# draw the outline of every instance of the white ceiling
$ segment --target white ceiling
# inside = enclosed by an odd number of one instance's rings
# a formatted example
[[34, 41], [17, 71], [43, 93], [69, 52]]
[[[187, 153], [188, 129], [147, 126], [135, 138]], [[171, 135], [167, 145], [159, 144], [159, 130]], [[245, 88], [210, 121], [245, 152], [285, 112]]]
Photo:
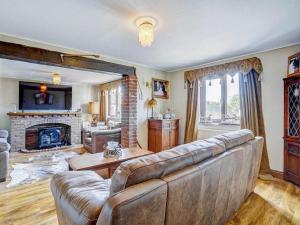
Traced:
[[62, 83], [65, 84], [91, 84], [95, 85], [115, 80], [121, 79], [120, 75], [104, 73], [99, 73], [77, 70], [58, 67], [42, 65], [38, 64], [24, 62], [20, 61], [16, 61], [4, 59], [0, 59], [0, 77], [20, 79], [21, 80], [26, 80], [43, 82], [50, 83], [52, 82], [52, 75], [55, 71], [61, 75]]
[[[148, 0], [36, 0], [0, 0], [0, 32], [43, 42], [96, 53], [168, 71], [183, 67], [206, 63], [222, 59], [285, 46], [300, 42], [300, 24], [299, 20], [300, 0], [294, 0]], [[159, 21], [155, 34], [155, 42], [151, 48], [142, 48], [139, 44], [137, 38], [137, 30], [134, 24], [135, 19], [141, 16], [153, 16]]]

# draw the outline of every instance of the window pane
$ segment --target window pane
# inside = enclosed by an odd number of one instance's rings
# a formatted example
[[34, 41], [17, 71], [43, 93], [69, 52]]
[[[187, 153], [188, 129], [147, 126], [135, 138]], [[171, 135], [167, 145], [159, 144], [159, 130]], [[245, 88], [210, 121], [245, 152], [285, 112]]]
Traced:
[[112, 89], [110, 92], [110, 107], [109, 105], [110, 109], [110, 116], [116, 116], [116, 109], [117, 111], [116, 107], [117, 109], [116, 100], [116, 89]]
[[121, 85], [118, 89], [118, 94], [117, 99], [118, 97], [118, 102], [117, 113], [118, 117], [121, 117], [121, 100], [122, 102], [121, 95]]
[[206, 80], [205, 84], [206, 86], [206, 104], [205, 121], [208, 122], [217, 122], [221, 120], [221, 90], [220, 79], [214, 79], [212, 80]]
[[237, 74], [233, 76], [227, 75], [227, 104], [225, 120], [227, 123], [238, 124], [240, 123], [240, 110], [239, 91], [239, 75]]

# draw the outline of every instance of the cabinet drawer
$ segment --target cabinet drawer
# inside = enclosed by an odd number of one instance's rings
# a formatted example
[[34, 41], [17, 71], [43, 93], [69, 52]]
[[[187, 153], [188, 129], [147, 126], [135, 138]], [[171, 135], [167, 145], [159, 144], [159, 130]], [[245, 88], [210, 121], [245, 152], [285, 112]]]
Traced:
[[155, 120], [151, 121], [150, 119], [148, 125], [150, 130], [151, 129], [161, 129], [162, 127], [162, 122], [158, 120], [157, 121]]
[[168, 129], [176, 129], [178, 126], [178, 120], [166, 120], [164, 121], [163, 122], [163, 128]]
[[170, 129], [171, 127], [171, 121], [165, 120], [163, 122], [163, 126], [161, 126], [165, 129]]

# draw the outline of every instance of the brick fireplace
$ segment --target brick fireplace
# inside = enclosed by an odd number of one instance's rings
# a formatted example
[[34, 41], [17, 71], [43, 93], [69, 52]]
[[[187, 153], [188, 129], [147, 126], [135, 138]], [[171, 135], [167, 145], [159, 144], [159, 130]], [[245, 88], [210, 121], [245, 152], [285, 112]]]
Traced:
[[[82, 122], [80, 113], [9, 113], [11, 121], [11, 151], [25, 150], [29, 150], [34, 149], [33, 145], [39, 148], [42, 147], [49, 147], [62, 145], [77, 144], [81, 144], [81, 124]], [[61, 135], [61, 143], [55, 142], [49, 138], [55, 139], [56, 135]], [[44, 143], [39, 143], [39, 138], [44, 138]], [[47, 135], [49, 136], [47, 140]], [[55, 129], [51, 130], [48, 129]]]

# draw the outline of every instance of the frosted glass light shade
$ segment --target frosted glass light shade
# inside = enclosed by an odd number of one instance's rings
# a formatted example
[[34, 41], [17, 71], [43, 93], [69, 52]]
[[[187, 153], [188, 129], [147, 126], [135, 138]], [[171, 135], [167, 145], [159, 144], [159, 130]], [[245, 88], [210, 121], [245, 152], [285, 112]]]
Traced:
[[145, 23], [141, 25], [140, 24], [139, 31], [139, 40], [140, 44], [144, 47], [150, 47], [152, 44], [154, 40], [154, 32], [153, 25], [149, 23]]
[[61, 83], [61, 78], [60, 74], [56, 73], [55, 72], [52, 76], [52, 78], [53, 84], [58, 85]]
[[138, 35], [140, 44], [144, 47], [150, 47], [152, 44], [154, 40], [154, 28], [156, 24], [156, 22], [153, 18], [149, 17], [140, 17], [136, 22], [136, 24], [139, 30], [139, 34]]

